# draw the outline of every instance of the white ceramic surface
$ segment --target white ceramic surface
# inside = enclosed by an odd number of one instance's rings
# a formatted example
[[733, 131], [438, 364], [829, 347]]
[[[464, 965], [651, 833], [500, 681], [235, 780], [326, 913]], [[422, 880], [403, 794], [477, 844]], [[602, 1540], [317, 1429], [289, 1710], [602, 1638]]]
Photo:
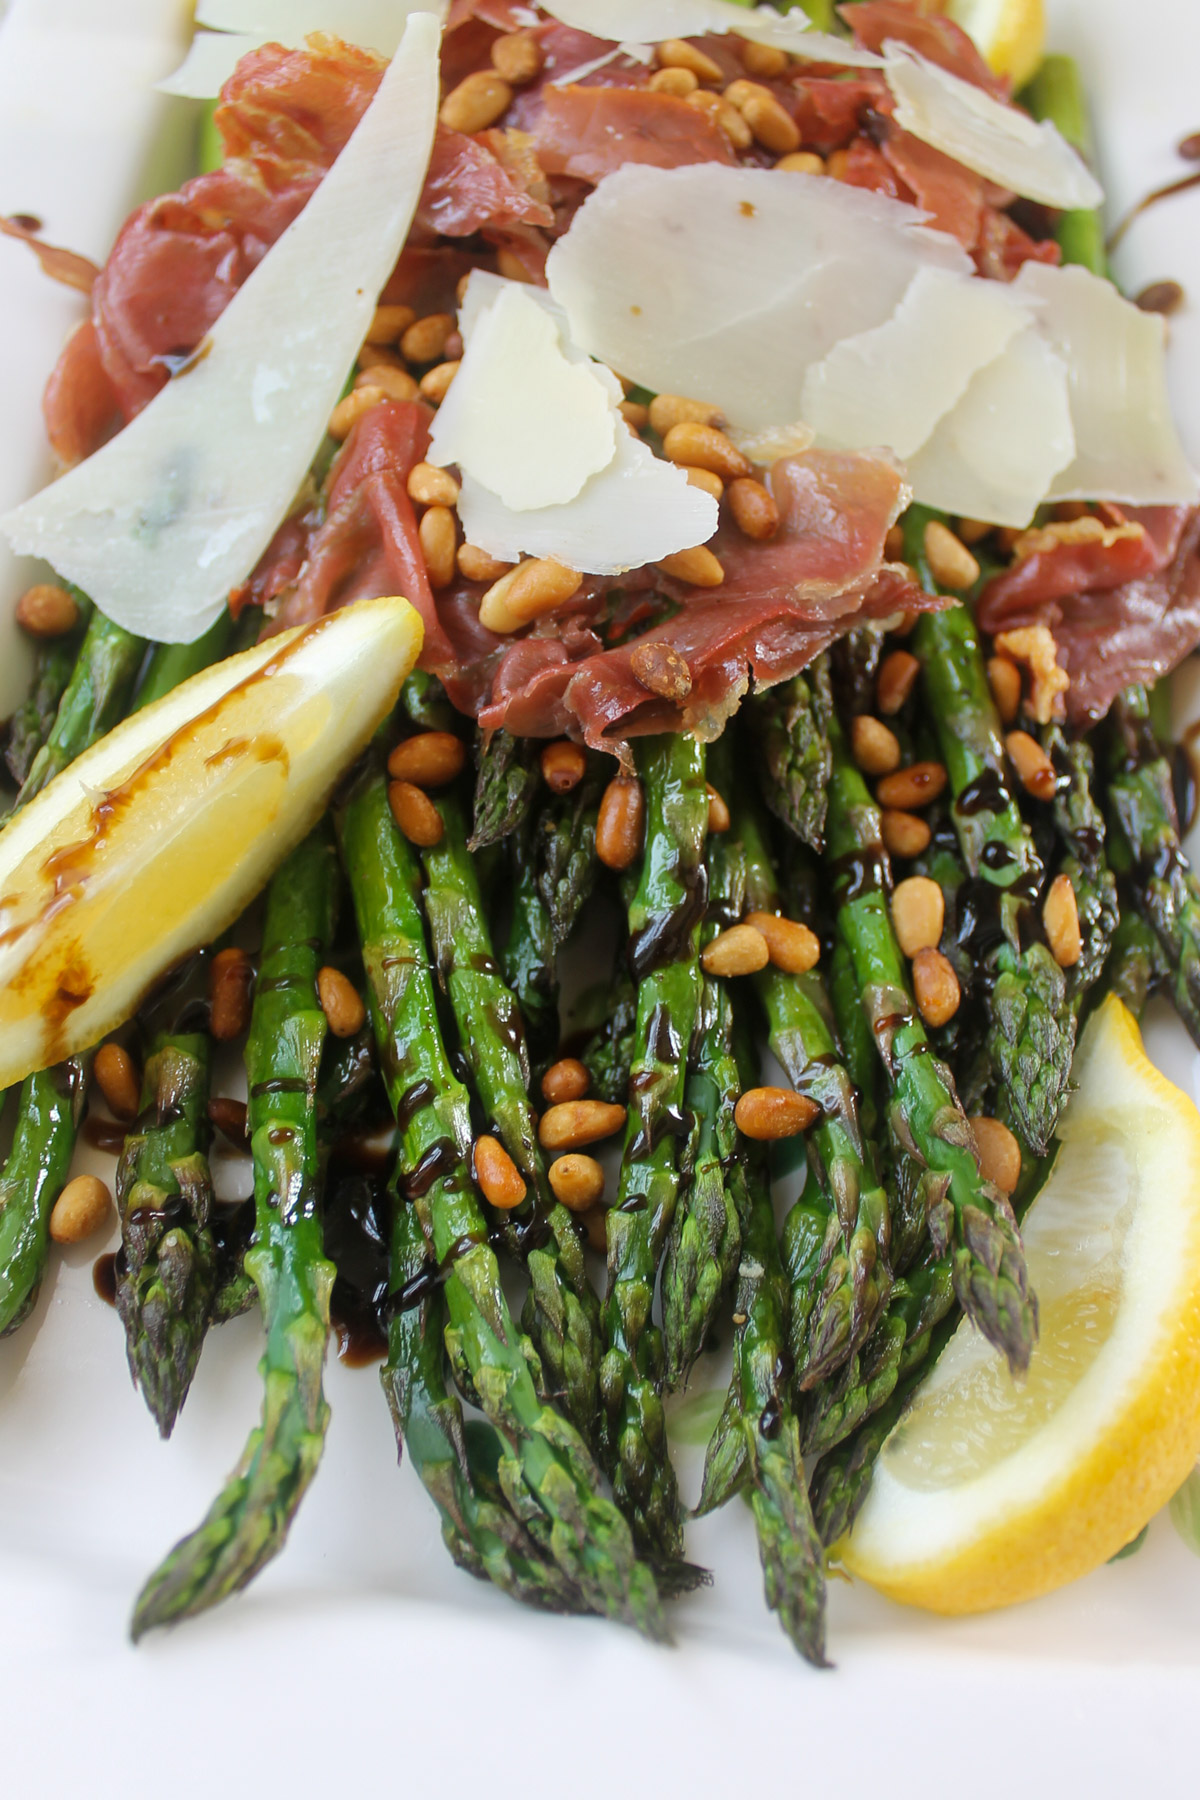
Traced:
[[[676, 1608], [677, 1650], [654, 1650], [610, 1626], [529, 1616], [451, 1568], [430, 1508], [407, 1467], [397, 1474], [389, 1419], [373, 1372], [328, 1371], [333, 1417], [324, 1464], [281, 1558], [233, 1606], [133, 1652], [123, 1635], [134, 1591], [157, 1557], [203, 1513], [258, 1415], [257, 1323], [247, 1318], [212, 1335], [174, 1440], [164, 1447], [125, 1375], [119, 1323], [90, 1287], [95, 1244], [56, 1259], [32, 1323], [0, 1349], [0, 1789], [13, 1795], [240, 1796], [272, 1791], [607, 1796], [833, 1791], [841, 1796], [1117, 1794], [1190, 1778], [1200, 1677], [1200, 1566], [1160, 1518], [1141, 1553], [1054, 1596], [1003, 1615], [947, 1623], [890, 1605], [863, 1588], [833, 1584], [829, 1632], [837, 1673], [818, 1677], [797, 1661], [763, 1606], [750, 1516], [739, 1504], [691, 1531], [691, 1550], [714, 1570], [715, 1587]], [[173, 64], [184, 23], [176, 0], [14, 0], [0, 33], [0, 208], [42, 215], [49, 237], [100, 257], [130, 203], [178, 178], [191, 121], [185, 106], [149, 95], [150, 80]], [[1179, 170], [1172, 147], [1199, 124], [1200, 9], [1189, 0], [1051, 0], [1055, 44], [1080, 56], [1096, 99], [1103, 172], [1115, 211]], [[79, 301], [45, 282], [22, 247], [0, 241], [0, 506], [32, 489], [45, 474], [37, 396]], [[1195, 298], [1173, 325], [1174, 386], [1193, 456], [1200, 455], [1200, 193], [1154, 212], [1131, 232], [1120, 266], [1127, 284], [1176, 275]], [[1200, 1063], [1175, 1021], [1159, 1010], [1148, 1028], [1152, 1053], [1191, 1093], [1200, 1090]], [[0, 711], [22, 679], [10, 637], [0, 636]], [[1178, 699], [1188, 717], [1200, 710], [1200, 688], [1190, 671]], [[0, 618], [6, 618], [20, 572], [1, 567]], [[695, 1493], [698, 1454], [681, 1458], [686, 1490]]]

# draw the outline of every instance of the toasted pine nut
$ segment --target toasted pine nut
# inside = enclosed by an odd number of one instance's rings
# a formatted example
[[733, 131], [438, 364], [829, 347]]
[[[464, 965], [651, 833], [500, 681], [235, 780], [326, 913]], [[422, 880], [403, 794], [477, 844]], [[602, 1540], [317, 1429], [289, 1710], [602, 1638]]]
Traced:
[[447, 360], [438, 364], [423, 375], [418, 385], [420, 396], [432, 404], [440, 404], [453, 382], [461, 365], [459, 360]]
[[388, 757], [388, 773], [394, 780], [407, 781], [423, 789], [440, 788], [455, 779], [465, 766], [466, 750], [461, 739], [449, 731], [428, 730], [417, 733], [396, 745]]
[[849, 165], [849, 151], [845, 148], [841, 148], [832, 152], [826, 160], [826, 173], [829, 178], [840, 181], [844, 179]]
[[697, 546], [673, 554], [660, 560], [656, 565], [662, 572], [689, 585], [704, 587], [718, 587], [724, 582], [724, 569], [716, 555], [705, 546]]
[[740, 111], [721, 96], [704, 93], [690, 97], [689, 104], [704, 100], [712, 100], [711, 115], [734, 149], [741, 151], [749, 150], [754, 140], [750, 126]]
[[409, 363], [428, 364], [438, 361], [443, 355], [447, 339], [456, 326], [454, 315], [449, 313], [432, 313], [416, 319], [405, 331], [400, 340], [400, 350]]
[[753, 973], [765, 967], [770, 959], [766, 938], [750, 924], [742, 923], [722, 931], [706, 946], [701, 955], [701, 963], [707, 973], [717, 977], [728, 978]]
[[487, 1201], [499, 1210], [509, 1210], [521, 1203], [527, 1192], [526, 1184], [512, 1158], [497, 1138], [486, 1133], [475, 1139], [472, 1152], [472, 1169], [475, 1180]]
[[466, 76], [443, 100], [439, 114], [440, 121], [446, 129], [469, 135], [485, 130], [497, 122], [512, 102], [513, 91], [507, 80], [493, 70], [480, 70]]
[[730, 829], [731, 819], [728, 806], [723, 798], [711, 784], [707, 784], [709, 804], [707, 823], [708, 833], [723, 833]]
[[735, 1123], [744, 1136], [752, 1139], [769, 1141], [796, 1135], [807, 1129], [818, 1115], [820, 1108], [807, 1097], [789, 1089], [770, 1086], [761, 1086], [743, 1091], [735, 1106]]
[[901, 710], [911, 694], [920, 671], [920, 665], [916, 657], [904, 650], [896, 650], [889, 653], [881, 665], [878, 673], [876, 692], [879, 711], [887, 716], [893, 716]]
[[714, 426], [690, 421], [682, 421], [668, 430], [663, 440], [663, 448], [668, 459], [683, 466], [707, 468], [727, 481], [752, 476], [752, 465], [725, 434]]
[[249, 956], [242, 949], [228, 948], [220, 951], [212, 958], [208, 985], [211, 1035], [218, 1041], [227, 1042], [237, 1038], [247, 1029], [250, 1020], [254, 970]]
[[466, 580], [494, 582], [515, 566], [497, 559], [475, 545], [465, 543], [459, 546], [456, 559], [459, 572]]
[[803, 923], [765, 912], [752, 912], [747, 914], [743, 922], [759, 931], [766, 941], [771, 963], [786, 972], [796, 974], [804, 973], [816, 965], [820, 957], [820, 942], [815, 933]]
[[426, 462], [415, 464], [407, 479], [406, 488], [410, 499], [421, 505], [451, 507], [456, 506], [460, 491], [459, 484], [448, 471]]
[[17, 602], [16, 611], [17, 624], [32, 636], [42, 639], [59, 637], [70, 631], [78, 621], [79, 611], [76, 601], [67, 589], [52, 583], [40, 583], [32, 586], [24, 591]]
[[898, 768], [901, 756], [900, 745], [894, 733], [880, 721], [866, 713], [854, 717], [851, 723], [851, 747], [854, 758], [860, 769], [867, 775], [880, 776], [890, 774]]
[[1007, 1195], [1014, 1192], [1019, 1181], [1021, 1170], [1021, 1152], [1019, 1142], [1009, 1128], [999, 1120], [988, 1116], [976, 1115], [970, 1121], [978, 1151], [981, 1175]]
[[709, 493], [713, 498], [719, 501], [722, 497], [725, 485], [721, 478], [711, 470], [688, 466], [683, 469], [689, 484]]
[[636, 433], [640, 433], [649, 424], [649, 410], [647, 406], [641, 403], [624, 400], [618, 404], [618, 410], [630, 429]]
[[899, 883], [893, 892], [891, 905], [893, 927], [903, 955], [911, 959], [922, 949], [936, 948], [940, 940], [944, 923], [945, 906], [943, 893], [938, 883], [927, 877], [911, 876]]
[[1043, 725], [1064, 714], [1063, 696], [1070, 686], [1070, 676], [1058, 663], [1058, 646], [1048, 626], [1038, 624], [1013, 629], [996, 635], [994, 648], [999, 655], [1005, 655], [1028, 668], [1030, 673], [1029, 709], [1037, 722]]
[[786, 52], [775, 46], [758, 43], [752, 40], [743, 40], [738, 47], [743, 65], [751, 76], [766, 79], [776, 78], [786, 73], [789, 65]]
[[585, 1230], [589, 1247], [602, 1255], [607, 1251], [607, 1209], [601, 1204], [592, 1207], [582, 1215], [581, 1221]]
[[902, 810], [888, 808], [881, 811], [881, 832], [885, 846], [890, 855], [902, 859], [908, 859], [919, 855], [927, 848], [931, 838], [931, 830], [926, 821], [911, 813]]
[[538, 1130], [539, 1141], [543, 1148], [554, 1151], [575, 1150], [613, 1135], [625, 1125], [626, 1107], [587, 1098], [551, 1105], [540, 1118]]
[[355, 380], [354, 391], [358, 392], [368, 389], [377, 390], [387, 399], [400, 402], [413, 400], [419, 391], [417, 381], [403, 368], [374, 363], [361, 371]]
[[360, 418], [373, 407], [387, 398], [382, 388], [376, 382], [362, 387], [357, 387], [336, 404], [330, 416], [327, 426], [328, 435], [336, 441], [344, 441]]
[[571, 792], [581, 781], [586, 771], [586, 757], [581, 747], [565, 738], [545, 745], [540, 755], [540, 767], [543, 778], [553, 793], [560, 794]]
[[605, 1178], [603, 1168], [595, 1159], [585, 1154], [574, 1153], [562, 1156], [551, 1162], [548, 1171], [548, 1179], [556, 1198], [571, 1211], [578, 1213], [586, 1212], [600, 1201], [604, 1193]]
[[519, 254], [507, 246], [502, 246], [497, 252], [497, 272], [505, 279], [536, 286], [536, 278], [531, 268]]
[[956, 521], [956, 533], [967, 546], [973, 546], [987, 536], [993, 528], [989, 523], [964, 516], [959, 516]]
[[987, 661], [987, 672], [992, 694], [1001, 722], [1010, 726], [1018, 716], [1022, 695], [1022, 678], [1018, 666], [1007, 657], [996, 655]]
[[824, 176], [826, 169], [825, 159], [820, 155], [811, 151], [798, 151], [781, 157], [775, 166], [780, 170], [810, 174], [816, 176]]
[[905, 536], [903, 528], [898, 524], [894, 524], [888, 530], [885, 537], [885, 557], [889, 560], [895, 562], [904, 560]]
[[1057, 876], [1050, 886], [1043, 905], [1043, 922], [1049, 947], [1057, 963], [1064, 968], [1076, 966], [1082, 954], [1082, 938], [1076, 897], [1070, 878], [1064, 873]]
[[940, 586], [955, 591], [964, 591], [979, 579], [980, 570], [978, 562], [962, 542], [947, 526], [937, 520], [930, 520], [926, 525], [924, 533], [924, 548], [931, 574]]
[[723, 89], [722, 98], [740, 111], [753, 99], [769, 99], [773, 97], [770, 89], [759, 82], [743, 78], [735, 78]]
[[772, 94], [765, 97], [751, 96], [740, 109], [757, 142], [776, 155], [790, 154], [798, 150], [801, 142], [801, 134], [793, 118]]
[[669, 66], [655, 72], [650, 79], [648, 86], [652, 91], [668, 93], [678, 97], [685, 97], [696, 91], [699, 84], [697, 76], [688, 68]]
[[919, 950], [913, 961], [912, 972], [914, 995], [923, 1020], [932, 1027], [944, 1025], [957, 1012], [961, 998], [961, 991], [957, 976], [949, 960], [936, 948], [929, 947]]
[[600, 861], [613, 870], [620, 871], [630, 866], [641, 851], [645, 811], [644, 793], [639, 781], [630, 777], [618, 776], [609, 782], [602, 797], [597, 820], [595, 842], [596, 853]]
[[96, 1233], [106, 1224], [112, 1204], [110, 1191], [104, 1182], [92, 1175], [80, 1175], [68, 1182], [55, 1203], [50, 1216], [49, 1233], [54, 1242], [64, 1245], [78, 1244]]
[[945, 789], [947, 776], [944, 766], [935, 762], [917, 762], [883, 777], [877, 784], [876, 797], [881, 807], [909, 811], [919, 808], [938, 798]]
[[527, 559], [492, 585], [481, 599], [479, 614], [481, 624], [494, 631], [507, 633], [514, 631], [563, 604], [577, 592], [584, 580], [581, 574], [552, 557]]
[[397, 827], [408, 841], [420, 847], [431, 847], [440, 842], [444, 832], [444, 825], [440, 813], [424, 791], [411, 783], [403, 781], [390, 781], [388, 788], [389, 805]]
[[533, 81], [541, 71], [544, 63], [544, 56], [540, 41], [532, 31], [522, 30], [502, 35], [491, 46], [491, 61], [498, 74], [512, 86], [521, 86]]
[[107, 1042], [97, 1051], [93, 1068], [95, 1080], [108, 1106], [117, 1119], [127, 1122], [137, 1118], [140, 1101], [140, 1085], [134, 1062], [126, 1049], [114, 1042]]
[[248, 1126], [248, 1108], [246, 1102], [227, 1096], [212, 1096], [207, 1103], [208, 1119], [235, 1149], [248, 1151], [250, 1146]]
[[566, 1057], [558, 1060], [545, 1071], [541, 1081], [541, 1092], [548, 1105], [559, 1104], [581, 1099], [586, 1095], [590, 1082], [590, 1075], [585, 1065], [578, 1058]]
[[684, 700], [691, 691], [692, 683], [691, 673], [685, 658], [671, 646], [663, 643], [639, 641], [631, 652], [631, 673], [641, 686], [660, 697], [675, 701]]
[[754, 478], [741, 477], [733, 480], [728, 488], [728, 497], [735, 520], [744, 534], [753, 540], [764, 541], [774, 536], [778, 529], [780, 520], [779, 508], [773, 496], [766, 486]]
[[370, 379], [370, 371], [377, 368], [404, 371], [405, 365], [398, 352], [386, 347], [365, 342], [360, 348], [356, 360], [358, 372], [355, 378], [354, 386], [368, 385]]
[[723, 417], [721, 409], [716, 405], [673, 394], [659, 393], [649, 403], [650, 424], [653, 430], [664, 438], [675, 425], [682, 423], [695, 423], [716, 426]]
[[365, 1005], [354, 985], [345, 974], [327, 964], [319, 970], [317, 977], [317, 994], [331, 1032], [336, 1038], [351, 1037], [363, 1027], [366, 1015]]
[[457, 534], [456, 514], [445, 505], [431, 505], [423, 514], [418, 525], [418, 535], [431, 587], [436, 590], [443, 589], [453, 582], [456, 566]]
[[417, 318], [415, 310], [410, 306], [402, 304], [382, 304], [377, 306], [365, 337], [366, 344], [385, 345], [396, 343], [404, 332]]
[[683, 39], [674, 38], [661, 41], [657, 47], [657, 60], [662, 68], [684, 68], [695, 75], [700, 82], [719, 83], [724, 78], [720, 66], [695, 45]]
[[1058, 784], [1053, 764], [1037, 740], [1024, 731], [1017, 730], [1006, 733], [1005, 748], [1022, 785], [1032, 796], [1044, 801], [1053, 800]]

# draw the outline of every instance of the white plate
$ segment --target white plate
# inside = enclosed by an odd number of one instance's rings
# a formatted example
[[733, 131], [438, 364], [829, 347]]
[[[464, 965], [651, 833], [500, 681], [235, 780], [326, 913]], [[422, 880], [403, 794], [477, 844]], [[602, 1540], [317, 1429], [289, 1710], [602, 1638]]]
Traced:
[[[433, 1511], [407, 1467], [397, 1475], [390, 1422], [373, 1371], [328, 1370], [333, 1417], [324, 1463], [283, 1554], [241, 1600], [133, 1653], [124, 1636], [132, 1596], [161, 1553], [202, 1515], [258, 1416], [257, 1323], [248, 1317], [212, 1335], [174, 1440], [164, 1447], [125, 1375], [119, 1322], [91, 1291], [94, 1245], [55, 1260], [33, 1321], [0, 1350], [0, 1768], [6, 1793], [179, 1797], [331, 1789], [384, 1793], [607, 1795], [810, 1791], [836, 1783], [839, 1795], [1114, 1793], [1189, 1772], [1196, 1762], [1194, 1706], [1200, 1672], [1200, 1566], [1160, 1518], [1143, 1552], [1047, 1599], [1005, 1614], [951, 1623], [895, 1607], [860, 1587], [832, 1585], [829, 1636], [838, 1672], [818, 1677], [797, 1660], [763, 1606], [751, 1519], [740, 1503], [690, 1532], [691, 1551], [714, 1569], [715, 1587], [676, 1608], [677, 1650], [654, 1650], [610, 1625], [532, 1617], [453, 1569], [441, 1546]], [[50, 238], [101, 257], [130, 203], [179, 179], [188, 111], [146, 91], [179, 52], [182, 7], [164, 0], [16, 0], [0, 34], [0, 208], [40, 214]], [[1173, 145], [1199, 125], [1200, 16], [1192, 0], [1051, 0], [1056, 45], [1079, 54], [1097, 103], [1103, 175], [1115, 210], [1179, 171]], [[42, 383], [79, 301], [45, 282], [22, 247], [0, 242], [0, 507], [32, 490], [46, 473], [37, 406]], [[1173, 324], [1174, 386], [1193, 455], [1200, 460], [1200, 194], [1151, 213], [1130, 235], [1120, 271], [1128, 285], [1174, 275], [1196, 300]], [[1200, 1083], [1200, 1061], [1174, 1020], [1158, 1012], [1148, 1033], [1155, 1058], [1193, 1094]], [[0, 637], [0, 711], [22, 683], [10, 640]], [[21, 572], [3, 569], [2, 617]], [[694, 1494], [698, 1457], [682, 1458], [685, 1487]]]

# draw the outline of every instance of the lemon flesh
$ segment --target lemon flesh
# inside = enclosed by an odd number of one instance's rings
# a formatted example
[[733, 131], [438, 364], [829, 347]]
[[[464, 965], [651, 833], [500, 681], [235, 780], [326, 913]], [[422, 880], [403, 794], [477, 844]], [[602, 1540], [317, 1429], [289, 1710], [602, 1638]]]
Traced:
[[1110, 997], [1087, 1026], [1072, 1072], [1078, 1086], [1059, 1129], [1061, 1148], [1052, 1175], [1024, 1223], [1025, 1258], [1041, 1307], [1040, 1336], [1025, 1383], [1016, 1385], [1003, 1361], [969, 1325], [962, 1324], [881, 1453], [872, 1488], [854, 1529], [837, 1553], [846, 1567], [896, 1599], [947, 1613], [978, 1611], [1035, 1597], [1099, 1566], [1130, 1541], [1182, 1483], [1200, 1453], [1200, 1113], [1148, 1060], [1131, 1014]]
[[419, 615], [404, 599], [365, 600], [218, 664], [128, 719], [60, 774], [0, 834], [0, 1092], [33, 1071], [82, 1050], [129, 1017], [154, 983], [182, 957], [214, 939], [240, 914], [321, 814], [338, 779], [392, 708], [424, 636]]
[[944, 12], [968, 33], [995, 74], [1009, 77], [1016, 90], [1032, 78], [1042, 58], [1045, 39], [1044, 0], [947, 0]]

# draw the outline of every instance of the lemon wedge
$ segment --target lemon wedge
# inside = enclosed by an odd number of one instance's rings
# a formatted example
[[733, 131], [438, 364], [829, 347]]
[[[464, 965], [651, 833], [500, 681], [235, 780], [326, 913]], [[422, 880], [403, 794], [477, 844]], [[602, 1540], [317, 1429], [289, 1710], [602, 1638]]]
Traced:
[[1010, 77], [1016, 90], [1032, 78], [1042, 58], [1045, 38], [1044, 0], [946, 0], [945, 13], [968, 33], [995, 74]]
[[180, 958], [219, 935], [240, 913], [321, 814], [338, 779], [391, 709], [421, 647], [420, 615], [403, 598], [365, 600], [213, 666], [130, 718], [77, 759], [0, 832], [0, 1091], [38, 1069], [83, 1049], [130, 1016], [150, 987]]
[[850, 1535], [835, 1551], [843, 1566], [897, 1600], [952, 1614], [979, 1611], [1033, 1598], [1094, 1569], [1127, 1544], [1182, 1484], [1200, 1453], [1200, 1113], [1148, 1060], [1131, 1013], [1110, 996], [1084, 1032], [1072, 1074], [1077, 1086], [1060, 1127], [1061, 1148], [1051, 1177], [1025, 1220], [1027, 1266], [1042, 1309], [1040, 1337], [1025, 1383], [1016, 1386], [999, 1356], [967, 1324], [960, 1327], [882, 1450], [867, 1501]]

